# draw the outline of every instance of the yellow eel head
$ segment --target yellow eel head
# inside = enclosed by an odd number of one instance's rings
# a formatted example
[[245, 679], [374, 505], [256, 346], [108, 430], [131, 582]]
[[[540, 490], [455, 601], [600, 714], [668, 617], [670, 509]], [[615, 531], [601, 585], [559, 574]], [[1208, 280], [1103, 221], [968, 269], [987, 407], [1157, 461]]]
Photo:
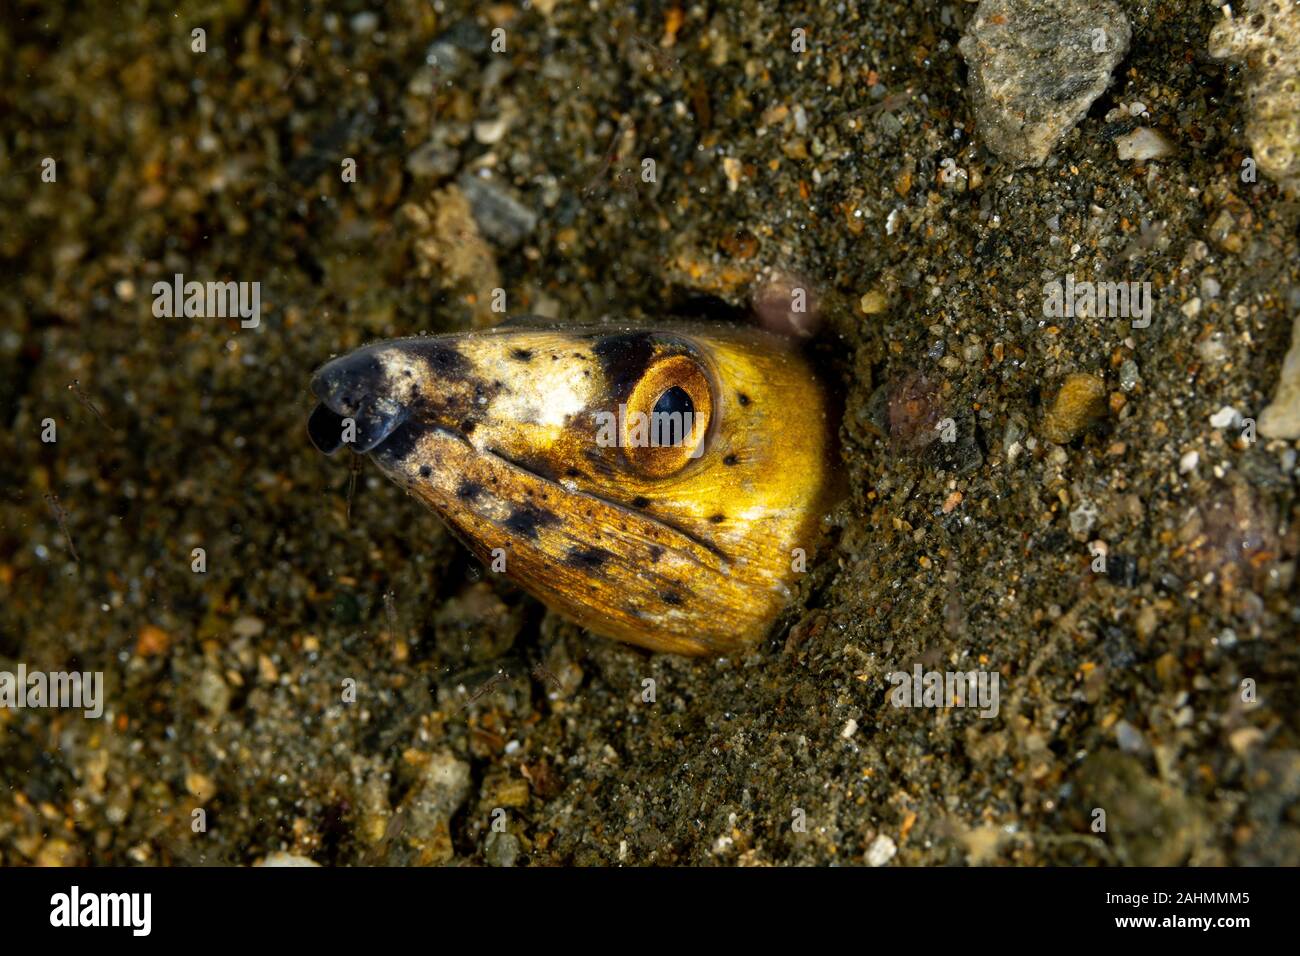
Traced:
[[336, 358], [317, 371], [310, 387], [320, 402], [309, 422], [309, 435], [327, 455], [348, 444], [435, 511], [478, 557], [562, 614], [599, 634], [655, 650], [685, 654], [725, 654], [751, 646], [763, 637], [788, 600], [811, 555], [836, 487], [833, 426], [823, 387], [805, 360], [784, 339], [755, 329], [725, 325], [563, 328], [511, 323], [491, 330], [384, 341]]

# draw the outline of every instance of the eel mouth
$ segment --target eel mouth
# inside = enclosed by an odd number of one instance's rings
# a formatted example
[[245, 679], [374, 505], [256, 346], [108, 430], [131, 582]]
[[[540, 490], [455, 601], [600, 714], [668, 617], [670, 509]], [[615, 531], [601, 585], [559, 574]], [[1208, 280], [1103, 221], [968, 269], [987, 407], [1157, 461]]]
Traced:
[[403, 408], [381, 400], [363, 405], [360, 410], [350, 415], [341, 414], [325, 402], [318, 404], [308, 419], [308, 435], [315, 448], [327, 455], [333, 455], [346, 444], [356, 453], [363, 454], [377, 450], [408, 420], [409, 412]]
[[385, 394], [382, 369], [371, 354], [363, 350], [328, 362], [313, 377], [309, 388], [320, 402], [308, 418], [308, 436], [317, 449], [327, 455], [333, 455], [346, 443], [358, 454], [370, 453], [388, 440], [410, 417], [410, 411], [404, 404]]

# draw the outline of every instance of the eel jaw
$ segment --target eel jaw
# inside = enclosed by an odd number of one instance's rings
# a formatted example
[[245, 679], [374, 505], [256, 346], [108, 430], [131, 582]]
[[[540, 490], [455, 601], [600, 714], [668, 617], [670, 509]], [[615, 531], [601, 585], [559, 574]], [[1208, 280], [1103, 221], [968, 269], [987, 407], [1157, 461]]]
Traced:
[[[346, 443], [358, 454], [370, 453], [386, 441], [410, 418], [410, 407], [392, 395], [387, 383], [387, 370], [372, 349], [363, 349], [332, 360], [316, 372], [310, 384], [311, 390], [320, 401], [308, 420], [308, 435], [314, 446], [325, 455], [333, 455]], [[350, 430], [352, 440], [346, 441]]]

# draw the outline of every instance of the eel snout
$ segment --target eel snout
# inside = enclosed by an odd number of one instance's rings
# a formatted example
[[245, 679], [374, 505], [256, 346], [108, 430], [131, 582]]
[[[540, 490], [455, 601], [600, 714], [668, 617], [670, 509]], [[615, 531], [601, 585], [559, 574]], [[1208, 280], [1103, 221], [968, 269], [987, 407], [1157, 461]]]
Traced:
[[363, 349], [330, 361], [316, 372], [311, 381], [311, 390], [320, 401], [308, 420], [308, 434], [316, 449], [330, 456], [348, 443], [356, 453], [368, 453], [386, 441], [409, 418], [409, 408], [390, 394], [385, 385], [386, 370], [371, 349]]

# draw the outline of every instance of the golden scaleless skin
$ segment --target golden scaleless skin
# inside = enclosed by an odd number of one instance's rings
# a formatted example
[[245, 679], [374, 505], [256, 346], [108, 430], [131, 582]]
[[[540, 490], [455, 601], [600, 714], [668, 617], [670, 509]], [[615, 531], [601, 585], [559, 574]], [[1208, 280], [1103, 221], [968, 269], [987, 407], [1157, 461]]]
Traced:
[[820, 520], [834, 497], [832, 421], [822, 386], [809, 365], [786, 340], [755, 328], [713, 324], [562, 329], [523, 321], [484, 331], [383, 341], [337, 358], [317, 371], [311, 387], [320, 402], [308, 425], [316, 447], [331, 454], [344, 444], [369, 455], [384, 473], [432, 508], [479, 558], [567, 617], [601, 635], [660, 651], [691, 655], [736, 653], [761, 639], [790, 598], [796, 579], [820, 534]]

